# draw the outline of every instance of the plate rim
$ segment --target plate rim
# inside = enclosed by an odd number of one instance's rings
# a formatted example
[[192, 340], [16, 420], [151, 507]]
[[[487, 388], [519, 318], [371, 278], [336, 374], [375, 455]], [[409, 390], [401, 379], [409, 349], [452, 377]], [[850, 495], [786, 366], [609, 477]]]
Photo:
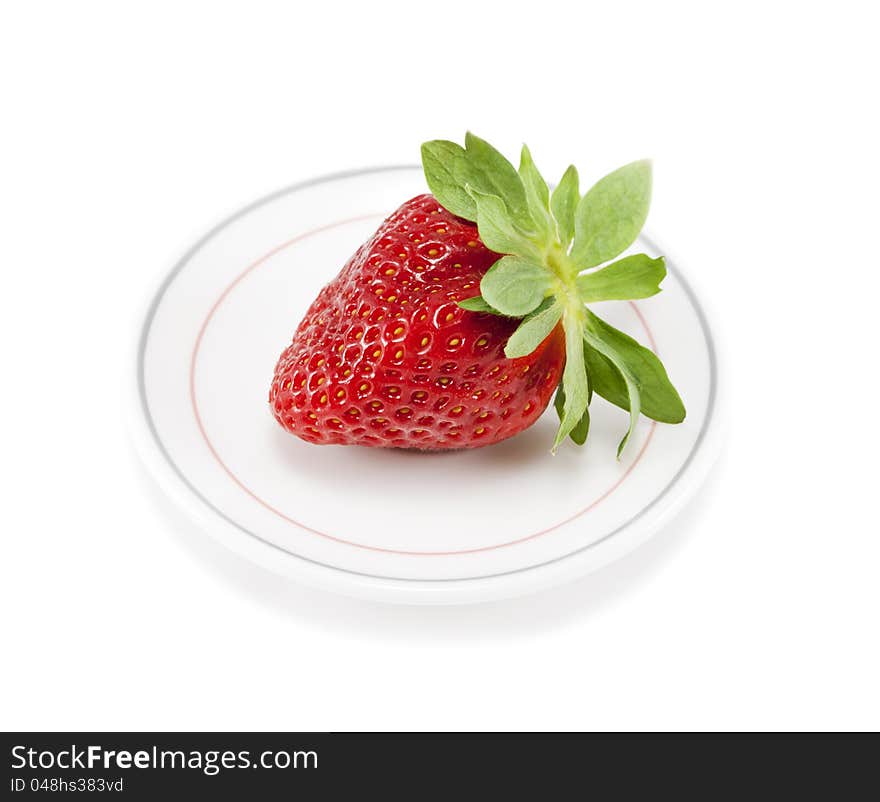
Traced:
[[[371, 174], [422, 169], [413, 163], [359, 168], [319, 175], [289, 185], [264, 196], [227, 215], [189, 247], [166, 274], [150, 286], [138, 320], [134, 349], [134, 381], [130, 385], [128, 417], [135, 448], [155, 481], [194, 522], [229, 549], [267, 569], [317, 588], [369, 600], [421, 604], [473, 603], [523, 595], [584, 576], [629, 553], [665, 526], [694, 494], [716, 460], [723, 440], [718, 348], [703, 305], [688, 280], [667, 255], [667, 268], [676, 278], [694, 308], [707, 345], [711, 373], [707, 413], [688, 458], [661, 493], [633, 517], [602, 538], [575, 551], [543, 563], [483, 577], [421, 579], [372, 575], [316, 561], [290, 552], [240, 526], [204, 497], [174, 462], [158, 438], [147, 400], [144, 364], [146, 347], [156, 312], [175, 278], [205, 245], [235, 221], [280, 198], [316, 185]], [[641, 237], [657, 250], [657, 241], [642, 232]]]

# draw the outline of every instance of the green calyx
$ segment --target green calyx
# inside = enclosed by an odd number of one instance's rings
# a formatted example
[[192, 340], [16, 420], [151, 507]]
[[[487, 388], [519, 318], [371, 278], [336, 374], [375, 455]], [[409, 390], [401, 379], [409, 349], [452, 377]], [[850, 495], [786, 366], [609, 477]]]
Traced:
[[422, 160], [427, 184], [438, 201], [453, 214], [475, 222], [485, 246], [503, 255], [487, 272], [480, 283], [481, 294], [458, 304], [467, 310], [522, 319], [504, 348], [507, 358], [521, 358], [533, 352], [560, 323], [565, 332], [566, 362], [554, 404], [561, 420], [553, 447], [554, 452], [566, 437], [583, 445], [589, 432], [589, 406], [594, 393], [629, 412], [631, 421], [618, 449], [619, 458], [641, 414], [661, 422], [678, 423], [685, 418], [685, 408], [657, 355], [595, 315], [586, 304], [602, 301], [642, 299], [657, 294], [666, 273], [664, 259], [636, 254], [617, 259], [635, 241], [647, 216], [651, 191], [651, 167], [648, 161], [634, 162], [608, 174], [581, 196], [577, 170], [570, 165], [552, 192], [536, 167], [527, 146], [523, 146], [518, 170], [490, 144], [468, 132], [464, 146], [438, 139], [422, 144]]

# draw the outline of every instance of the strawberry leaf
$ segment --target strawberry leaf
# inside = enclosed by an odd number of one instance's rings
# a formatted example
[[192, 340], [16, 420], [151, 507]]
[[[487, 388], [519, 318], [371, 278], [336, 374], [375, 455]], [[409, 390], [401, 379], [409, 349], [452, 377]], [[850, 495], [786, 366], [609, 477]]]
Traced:
[[470, 132], [466, 132], [465, 142], [467, 161], [467, 170], [466, 181], [473, 188], [484, 194], [496, 196], [502, 200], [508, 211], [511, 220], [519, 229], [530, 233], [534, 231], [534, 224], [529, 209], [524, 187], [519, 175], [512, 165], [504, 156], [488, 143]]
[[594, 185], [579, 202], [575, 214], [575, 236], [571, 257], [580, 270], [596, 266], [615, 257], [632, 244], [644, 224], [650, 203], [651, 187], [651, 163], [645, 160], [632, 163], [609, 174]]
[[559, 183], [554, 190], [551, 197], [551, 208], [556, 224], [558, 239], [563, 251], [567, 252], [574, 236], [575, 222], [575, 211], [580, 200], [579, 189], [579, 179], [577, 169], [573, 165], [568, 167]]
[[642, 412], [648, 417], [663, 423], [679, 423], [685, 419], [686, 410], [678, 393], [670, 381], [663, 365], [655, 354], [624, 333], [611, 326], [593, 313], [587, 311], [587, 328], [597, 340], [607, 343], [616, 352], [617, 360], [613, 360], [600, 350], [587, 349], [587, 363], [593, 387], [596, 393], [622, 409], [629, 410], [629, 395], [624, 377], [618, 363], [622, 363], [636, 380], [640, 389]]
[[542, 254], [537, 245], [530, 239], [528, 234], [519, 229], [508, 213], [503, 200], [497, 196], [486, 194], [469, 184], [465, 186], [477, 207], [477, 225], [480, 236], [486, 246], [499, 253], [515, 254], [538, 263], [542, 262]]
[[517, 358], [526, 356], [531, 353], [549, 336], [560, 320], [562, 315], [562, 305], [557, 301], [543, 309], [539, 308], [530, 315], [525, 318], [519, 326], [509, 338], [504, 351], [505, 355], [509, 358]]
[[564, 392], [563, 407], [560, 423], [552, 449], [555, 453], [561, 443], [574, 429], [579, 423], [588, 407], [589, 387], [584, 358], [584, 328], [582, 322], [570, 312], [566, 312], [564, 322], [566, 349], [566, 363], [563, 371], [562, 388]]
[[480, 286], [483, 299], [492, 307], [509, 316], [520, 317], [536, 309], [541, 303], [550, 289], [553, 279], [552, 274], [543, 266], [514, 255], [508, 255], [497, 261], [483, 277]]
[[528, 146], [522, 145], [519, 173], [525, 190], [526, 198], [531, 217], [537, 230], [538, 239], [545, 245], [553, 241], [555, 234], [555, 225], [550, 210], [550, 196], [548, 186], [533, 161]]
[[474, 312], [504, 316], [503, 314], [489, 304], [480, 296], [474, 296], [474, 297], [459, 301], [457, 305], [465, 310]]
[[476, 221], [476, 204], [465, 189], [465, 182], [461, 177], [467, 174], [467, 157], [465, 149], [453, 142], [442, 140], [435, 140], [422, 144], [421, 149], [422, 165], [428, 186], [441, 205], [456, 215], [472, 221]]
[[660, 292], [660, 284], [667, 274], [663, 257], [653, 259], [645, 254], [636, 254], [622, 259], [598, 270], [578, 276], [576, 283], [581, 299], [586, 303], [613, 300], [623, 300], [647, 298]]
[[587, 346], [596, 350], [615, 367], [623, 379], [628, 397], [628, 408], [630, 415], [630, 421], [628, 429], [618, 446], [617, 455], [619, 459], [636, 426], [640, 413], [640, 392], [638, 382], [621, 354], [610, 343], [595, 335], [588, 326], [583, 333]]
[[[590, 425], [590, 419], [589, 406], [587, 406], [581, 418], [569, 434], [570, 439], [578, 445], [583, 445], [588, 437]], [[561, 421], [564, 413], [565, 393], [561, 383], [554, 398], [554, 407]]]
[[505, 345], [505, 356], [516, 360], [533, 352], [561, 322], [565, 333], [566, 359], [555, 402], [561, 420], [552, 451], [568, 436], [578, 444], [584, 443], [590, 428], [589, 406], [593, 391], [630, 413], [630, 425], [618, 448], [618, 457], [631, 437], [641, 413], [658, 421], [676, 423], [685, 419], [685, 408], [659, 359], [652, 352], [594, 315], [585, 305], [593, 302], [647, 298], [658, 293], [666, 272], [664, 260], [639, 253], [614, 260], [634, 242], [647, 216], [651, 191], [651, 167], [649, 161], [634, 162], [607, 175], [581, 197], [577, 169], [570, 165], [551, 194], [527, 147], [523, 146], [518, 170], [489, 143], [468, 132], [464, 148], [444, 140], [426, 142], [421, 149], [427, 183], [440, 203], [453, 213], [475, 222], [485, 246], [503, 256], [482, 277], [479, 296], [459, 301], [459, 307], [472, 312], [523, 318]]

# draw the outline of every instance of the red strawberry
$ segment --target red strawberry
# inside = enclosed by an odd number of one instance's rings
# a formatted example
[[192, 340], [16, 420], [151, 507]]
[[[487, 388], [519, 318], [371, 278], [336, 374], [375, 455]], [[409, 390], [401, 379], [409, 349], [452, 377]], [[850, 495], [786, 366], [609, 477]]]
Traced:
[[269, 399], [274, 415], [284, 428], [309, 442], [441, 450], [478, 447], [498, 442], [527, 428], [542, 414], [558, 385], [555, 405], [560, 419], [553, 450], [567, 437], [582, 445], [590, 429], [589, 405], [595, 393], [628, 412], [630, 425], [618, 449], [619, 457], [641, 414], [672, 424], [685, 419], [685, 408], [655, 354], [602, 320], [587, 306], [593, 302], [645, 298], [658, 293], [665, 274], [664, 259], [635, 253], [601, 267], [624, 252], [636, 238], [647, 213], [651, 188], [651, 164], [637, 161], [606, 176], [582, 196], [575, 167], [568, 168], [552, 194], [524, 145], [518, 170], [488, 143], [468, 132], [464, 147], [441, 139], [421, 146], [426, 182], [434, 195], [421, 195], [403, 204], [355, 254], [334, 280], [321, 291], [277, 363]]
[[503, 348], [520, 321], [506, 317], [467, 311], [456, 303], [479, 294], [480, 279], [500, 256], [484, 247], [475, 225], [451, 214], [427, 193], [404, 203], [353, 256], [331, 283], [322, 289], [278, 361], [269, 398], [274, 415], [285, 429], [311, 443], [413, 448], [429, 450], [471, 448], [495, 443], [528, 428], [545, 410], [559, 382], [564, 362], [564, 342], [559, 325], [530, 355], [515, 359], [506, 359]]

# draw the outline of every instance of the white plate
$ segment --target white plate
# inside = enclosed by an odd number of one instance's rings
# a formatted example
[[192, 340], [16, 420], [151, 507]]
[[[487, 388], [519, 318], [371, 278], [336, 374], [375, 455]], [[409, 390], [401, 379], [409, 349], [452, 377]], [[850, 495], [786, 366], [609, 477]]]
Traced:
[[[709, 329], [696, 298], [674, 264], [659, 296], [639, 303], [596, 305], [610, 322], [657, 349], [685, 401], [689, 416], [681, 426], [665, 426], [643, 418], [620, 463], [615, 458], [616, 444], [626, 427], [626, 413], [597, 398], [593, 403], [590, 441], [584, 450], [566, 443], [554, 458], [548, 453], [557, 421], [552, 408], [527, 432], [490, 448], [440, 454], [308, 444], [282, 431], [271, 415], [266, 400], [275, 362], [314, 296], [389, 212], [426, 188], [418, 167], [393, 167], [329, 176], [291, 187], [251, 205], [218, 226], [191, 249], [164, 280], [149, 305], [137, 349], [136, 440], [159, 482], [206, 530], [235, 551], [271, 569], [315, 586], [357, 596], [406, 603], [463, 603], [524, 594], [581, 576], [628, 552], [664, 525], [696, 489], [717, 451], [717, 367]], [[634, 248], [658, 254], [654, 244], [643, 238]]]

